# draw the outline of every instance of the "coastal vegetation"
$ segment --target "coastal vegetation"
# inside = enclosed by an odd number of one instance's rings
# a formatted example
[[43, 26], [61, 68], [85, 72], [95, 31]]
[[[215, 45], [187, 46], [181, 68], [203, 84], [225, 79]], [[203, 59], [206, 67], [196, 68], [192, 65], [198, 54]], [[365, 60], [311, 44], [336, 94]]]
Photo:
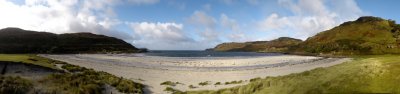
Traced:
[[206, 81], [205, 82], [201, 82], [197, 85], [203, 86], [212, 84], [211, 83], [210, 81]]
[[221, 82], [217, 82], [213, 85], [221, 85]]
[[169, 81], [164, 81], [166, 82], [163, 82], [159, 85], [166, 85], [171, 86], [175, 86], [179, 84], [184, 84], [182, 83]]
[[61, 67], [62, 68], [70, 72], [79, 72], [84, 71], [89, 69], [82, 67], [81, 67], [74, 65], [68, 64], [66, 64]]
[[[133, 93], [138, 94], [143, 93], [142, 88], [144, 87], [143, 85], [124, 78], [115, 76], [105, 72], [100, 72], [90, 69], [85, 68], [59, 61], [49, 59], [30, 54], [0, 54], [0, 63], [8, 63], [8, 66], [11, 64], [22, 64], [33, 65], [54, 70], [52, 74], [43, 77], [38, 79], [33, 79], [29, 76], [20, 77], [18, 76], [11, 76], [6, 72], [0, 76], [0, 93], [10, 94], [21, 94], [29, 92], [40, 93], [47, 93], [70, 94], [100, 94], [107, 89], [107, 85], [111, 86], [120, 92], [127, 93]], [[57, 67], [56, 63], [57, 64], [62, 64], [61, 68]], [[5, 66], [2, 70], [6, 70], [4, 69], [7, 65], [2, 65]], [[67, 70], [64, 73], [63, 70]], [[37, 88], [38, 85], [41, 88]]]
[[182, 93], [182, 91], [175, 89], [171, 87], [167, 87], [163, 90], [168, 92], [171, 93]]
[[125, 79], [121, 77], [117, 77], [105, 72], [97, 72], [93, 70], [89, 69], [75, 73], [53, 74], [46, 78], [40, 81], [43, 84], [50, 85], [48, 86], [52, 87], [52, 91], [63, 92], [67, 93], [82, 94], [82, 93], [87, 94], [100, 94], [104, 89], [104, 85], [111, 85], [111, 86], [116, 88], [119, 92], [128, 93], [143, 93], [141, 89], [144, 86], [142, 85], [134, 82], [130, 80]]
[[191, 85], [187, 86], [191, 89], [198, 88], [198, 87]]
[[234, 84], [239, 84], [243, 82], [242, 80], [238, 81], [225, 82], [225, 85]]
[[354, 60], [330, 67], [326, 68], [319, 68], [304, 72], [298, 73], [282, 76], [275, 77], [257, 78], [251, 80], [249, 84], [240, 86], [212, 91], [212, 90], [193, 91], [181, 92], [175, 92], [175, 94], [270, 94], [310, 94], [333, 93], [400, 93], [400, 88], [398, 85], [400, 81], [400, 60], [398, 59], [400, 55], [370, 55], [366, 56], [353, 56]]
[[33, 88], [33, 86], [32, 81], [19, 77], [5, 76], [0, 75], [0, 94], [23, 94], [28, 93], [29, 90]]
[[42, 66], [47, 68], [56, 69], [54, 70], [59, 70], [55, 65], [56, 63], [60, 63], [56, 61], [41, 57], [35, 56], [37, 55], [29, 54], [23, 54], [25, 55], [17, 54], [0, 54], [0, 61], [9, 62], [22, 63], [35, 65]]

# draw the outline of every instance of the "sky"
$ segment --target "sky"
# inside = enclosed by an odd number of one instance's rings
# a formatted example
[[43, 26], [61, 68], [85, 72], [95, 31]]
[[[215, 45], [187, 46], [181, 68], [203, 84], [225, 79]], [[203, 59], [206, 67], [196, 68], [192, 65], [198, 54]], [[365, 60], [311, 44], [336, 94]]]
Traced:
[[13, 27], [44, 32], [50, 32], [58, 34], [64, 33], [87, 32], [115, 37], [119, 38], [139, 48], [147, 48], [151, 50], [201, 50], [214, 47], [218, 44], [226, 42], [266, 41], [282, 37], [290, 37], [304, 40], [311, 36], [339, 25], [344, 22], [354, 20], [361, 16], [374, 16], [400, 21], [400, 8], [395, 7], [400, 4], [400, 0], [0, 0], [0, 28]]

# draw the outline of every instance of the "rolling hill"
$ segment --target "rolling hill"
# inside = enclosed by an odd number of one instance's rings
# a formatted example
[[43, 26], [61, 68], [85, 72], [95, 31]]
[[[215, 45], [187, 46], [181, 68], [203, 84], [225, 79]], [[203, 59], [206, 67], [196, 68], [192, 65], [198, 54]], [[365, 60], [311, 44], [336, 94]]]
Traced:
[[213, 50], [216, 51], [236, 51], [255, 52], [286, 52], [290, 46], [293, 46], [298, 44], [303, 41], [302, 40], [286, 37], [281, 37], [279, 38], [274, 40], [268, 41], [257, 41], [253, 42], [237, 43], [234, 42], [230, 43], [223, 43], [216, 46]]
[[346, 22], [338, 26], [326, 31], [321, 32], [312, 37], [308, 38], [307, 40], [292, 48], [292, 52], [301, 53], [323, 54], [338, 55], [345, 55], [368, 54], [396, 54], [400, 53], [400, 25], [396, 24], [394, 20], [388, 20], [377, 17], [365, 16], [353, 21]]
[[17, 28], [5, 28], [0, 30], [0, 53], [6, 53], [10, 54], [19, 53], [126, 53], [139, 52], [140, 50], [128, 43], [122, 40], [112, 37], [102, 35], [98, 35], [89, 33], [74, 33], [60, 34], [56, 34], [45, 32], [41, 32], [25, 30]]

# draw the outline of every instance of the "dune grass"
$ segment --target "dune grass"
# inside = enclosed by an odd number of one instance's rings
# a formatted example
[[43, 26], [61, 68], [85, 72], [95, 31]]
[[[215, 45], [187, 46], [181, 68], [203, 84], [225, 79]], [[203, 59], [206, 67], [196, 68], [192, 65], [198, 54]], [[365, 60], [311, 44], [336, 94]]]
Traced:
[[198, 83], [198, 85], [203, 86], [210, 85], [212, 83], [209, 81], [204, 81], [206, 82], [202, 82]]
[[0, 75], [0, 94], [24, 94], [29, 93], [27, 92], [33, 88], [33, 86], [32, 81], [19, 77], [8, 77]]
[[250, 83], [246, 85], [230, 88], [213, 91], [206, 90], [200, 91], [176, 92], [174, 93], [178, 94], [310, 94], [333, 93], [337, 93], [341, 94], [346, 93], [400, 93], [400, 55], [375, 55], [371, 56], [355, 56], [353, 61], [346, 62], [341, 64], [326, 68], [319, 68], [304, 72], [282, 76], [274, 77], [268, 77], [260, 79], [252, 79]]
[[103, 86], [107, 84], [112, 86], [116, 88], [119, 92], [128, 93], [140, 94], [143, 93], [142, 88], [144, 87], [143, 85], [124, 78], [115, 76], [105, 72], [98, 72], [91, 69], [85, 69], [85, 70], [74, 73], [53, 74], [46, 78], [40, 81], [41, 83], [53, 88], [48, 91], [54, 91], [66, 93], [79, 94], [99, 94], [104, 90]]
[[[101, 94], [104, 89], [104, 85], [109, 85], [113, 87], [120, 92], [125, 93], [141, 94], [143, 93], [142, 89], [144, 86], [131, 80], [113, 75], [105, 72], [93, 70], [59, 61], [54, 60], [46, 58], [31, 54], [0, 54], [0, 61], [30, 64], [45, 67], [51, 68], [55, 70], [65, 70], [68, 72], [57, 72], [37, 81], [33, 81], [32, 81], [18, 77], [0, 76], [0, 94], [23, 94], [27, 92], [31, 91], [33, 86], [39, 86], [43, 87], [43, 90], [34, 90], [33, 89], [34, 93], [54, 94], [58, 93], [63, 94]], [[62, 64], [62, 69], [56, 67], [56, 64]], [[35, 84], [31, 83], [35, 82]]]
[[177, 84], [182, 84], [183, 86], [183, 83], [178, 82], [166, 81], [159, 84], [161, 85], [174, 86], [179, 85]]
[[61, 62], [57, 62], [53, 60], [37, 56], [33, 54], [0, 54], [0, 61], [5, 61], [14, 62], [25, 63], [30, 64], [37, 65], [50, 68], [54, 69], [58, 69], [55, 65], [56, 63], [60, 63]]
[[40, 81], [41, 83], [50, 86], [48, 87], [53, 87], [50, 91], [62, 92], [66, 93], [79, 94], [100, 94], [104, 89], [104, 85], [110, 85], [120, 92], [125, 93], [141, 94], [143, 93], [142, 88], [144, 88], [144, 85], [134, 82], [131, 80], [124, 78], [115, 76], [111, 74], [104, 72], [100, 71], [96, 71], [92, 69], [88, 69], [83, 67], [78, 66], [65, 63], [61, 68], [65, 69], [65, 70], [69, 71], [69, 73], [53, 74], [44, 79]]

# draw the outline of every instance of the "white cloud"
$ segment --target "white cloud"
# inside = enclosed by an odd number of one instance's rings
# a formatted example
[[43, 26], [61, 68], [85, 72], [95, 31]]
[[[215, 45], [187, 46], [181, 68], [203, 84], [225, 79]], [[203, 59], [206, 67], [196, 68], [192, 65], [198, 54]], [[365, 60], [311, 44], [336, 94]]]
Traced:
[[[34, 1], [27, 1], [27, 5], [22, 5], [20, 6], [8, 1], [1, 0], [0, 3], [0, 12], [3, 13], [0, 17], [0, 28], [11, 27], [18, 27], [26, 29], [45, 31], [60, 32], [68, 30], [68, 24], [64, 23], [69, 23], [70, 19], [74, 18], [72, 17], [74, 16], [70, 15], [72, 10], [69, 7], [71, 6], [70, 2], [39, 1], [40, 0]], [[42, 5], [37, 5], [37, 4], [41, 4]], [[77, 2], [73, 2], [71, 3], [75, 3]]]
[[187, 19], [189, 23], [193, 24], [198, 26], [198, 29], [202, 32], [199, 32], [199, 34], [202, 40], [200, 41], [205, 41], [210, 43], [211, 44], [215, 43], [220, 41], [219, 32], [216, 31], [216, 27], [218, 23], [217, 22], [214, 17], [210, 16], [206, 13], [202, 11], [196, 11], [188, 18], [190, 19]]
[[206, 28], [205, 29], [205, 30], [199, 33], [199, 34], [201, 38], [201, 40], [199, 41], [207, 42], [211, 44], [215, 43], [220, 41], [220, 35], [218, 31], [217, 33], [214, 29]]
[[[171, 22], [162, 23], [160, 22], [155, 23], [149, 22], [137, 22], [133, 23], [129, 23], [130, 26], [135, 35], [135, 36], [140, 39], [134, 39], [133, 44], [139, 47], [147, 47], [148, 49], [155, 50], [175, 50], [180, 49], [180, 50], [184, 49], [199, 50], [206, 49], [204, 48], [215, 46], [216, 42], [220, 41], [219, 40], [219, 34], [215, 32], [215, 30], [214, 29], [206, 28], [200, 32], [195, 33], [195, 35], [191, 35], [184, 31], [184, 25], [182, 24]], [[199, 39], [195, 39], [192, 37], [199, 37]]]
[[237, 32], [241, 32], [240, 27], [239, 29], [239, 25], [236, 21], [236, 20], [230, 18], [225, 14], [221, 14], [220, 21], [222, 26], [226, 27], [233, 31]]
[[180, 46], [183, 46], [181, 45], [189, 44], [195, 41], [189, 37], [183, 31], [183, 26], [182, 24], [172, 23], [161, 23], [159, 22], [157, 23], [141, 22], [139, 23], [130, 23], [131, 28], [139, 39], [134, 41], [134, 44], [136, 44], [141, 47], [149, 47], [149, 49], [170, 49], [185, 48]]
[[328, 10], [327, 9], [326, 5], [325, 5], [323, 0], [298, 0], [298, 2], [297, 3], [292, 0], [279, 0], [278, 2], [279, 4], [285, 6], [283, 7], [289, 8], [292, 12], [297, 14], [298, 15], [325, 15], [329, 14], [330, 11]]
[[255, 40], [251, 39], [242, 32], [236, 32], [234, 33], [228, 34], [227, 37], [229, 40], [229, 41], [236, 42], [242, 42], [253, 41]]
[[226, 14], [222, 13], [220, 19], [220, 23], [223, 27], [228, 28], [229, 31], [232, 31], [228, 33], [230, 34], [225, 34], [225, 35], [229, 40], [230, 41], [241, 42], [248, 41], [249, 39], [244, 33], [241, 29], [239, 25], [235, 19], [229, 18]]
[[207, 11], [211, 11], [212, 7], [212, 5], [210, 4], [205, 4], [204, 6], [203, 4], [203, 9]]
[[131, 23], [131, 27], [136, 34], [142, 36], [140, 37], [154, 40], [164, 41], [170, 43], [174, 43], [176, 42], [187, 41], [191, 39], [186, 36], [185, 35], [182, 30], [183, 29], [183, 25], [182, 24], [170, 23], [159, 23], [161, 22], [156, 23], [142, 22], [140, 23]]
[[131, 0], [127, 1], [119, 0], [58, 0], [27, 0], [22, 4], [16, 4], [10, 1], [4, 0], [0, 0], [0, 12], [4, 14], [0, 14], [0, 28], [11, 27], [17, 27], [30, 30], [43, 31], [57, 33], [82, 32], [90, 32], [98, 34], [102, 34], [106, 35], [120, 38], [128, 41], [134, 39], [131, 35], [125, 32], [119, 31], [113, 28], [122, 23], [118, 20], [117, 15], [113, 10], [113, 8], [115, 5], [127, 3], [136, 5], [143, 4], [153, 4], [158, 2], [158, 0]]
[[274, 30], [278, 30], [282, 28], [286, 28], [286, 27], [291, 25], [291, 24], [290, 20], [286, 17], [279, 17], [279, 15], [275, 13], [272, 14], [265, 19], [259, 23], [260, 27], [265, 30], [267, 31]]
[[285, 16], [279, 15], [274, 13], [266, 17], [265, 19], [258, 23], [259, 28], [264, 31], [290, 32], [292, 32], [292, 37], [296, 37], [304, 39], [317, 33], [331, 28], [345, 21], [356, 19], [358, 17], [364, 13], [361, 11], [353, 0], [336, 0], [331, 2], [334, 2], [331, 7], [328, 7], [328, 1], [320, 0], [299, 0], [296, 2], [292, 0], [279, 0], [278, 3], [291, 11], [295, 15]]
[[[358, 7], [357, 3], [353, 0], [332, 0], [327, 3], [329, 3], [333, 5], [334, 6], [341, 6], [339, 7], [334, 7], [332, 10], [336, 12], [338, 14], [340, 14], [340, 16], [351, 18], [355, 18], [360, 16], [361, 15], [367, 14], [365, 13]], [[344, 20], [349, 20], [347, 19], [341, 19]]]
[[217, 23], [215, 19], [211, 16], [207, 15], [205, 12], [201, 11], [195, 11], [192, 16], [188, 19], [189, 23], [190, 23], [194, 24], [208, 27], [213, 28], [215, 28], [215, 26]]

